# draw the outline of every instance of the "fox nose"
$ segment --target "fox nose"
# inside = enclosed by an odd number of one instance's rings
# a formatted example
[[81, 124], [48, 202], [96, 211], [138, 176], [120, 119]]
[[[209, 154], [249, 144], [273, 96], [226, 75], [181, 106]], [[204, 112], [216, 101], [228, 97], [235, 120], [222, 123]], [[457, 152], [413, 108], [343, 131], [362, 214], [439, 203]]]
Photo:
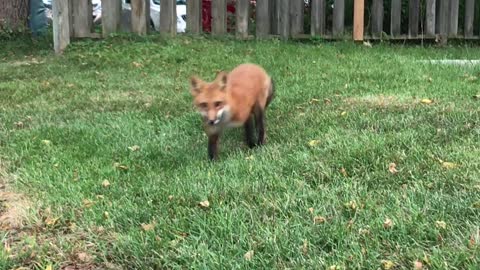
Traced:
[[215, 120], [208, 120], [208, 124], [210, 125], [214, 125], [215, 124]]

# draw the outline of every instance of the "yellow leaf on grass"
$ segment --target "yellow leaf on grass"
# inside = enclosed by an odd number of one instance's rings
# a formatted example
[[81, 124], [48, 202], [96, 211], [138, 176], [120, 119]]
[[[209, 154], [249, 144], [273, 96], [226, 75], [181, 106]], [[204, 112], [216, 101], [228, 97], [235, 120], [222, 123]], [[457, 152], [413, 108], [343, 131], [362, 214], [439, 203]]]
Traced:
[[315, 216], [314, 219], [314, 224], [321, 224], [326, 222], [326, 218], [322, 216]]
[[389, 166], [389, 172], [393, 174], [396, 174], [398, 172], [396, 168], [396, 164], [394, 163], [390, 163]]
[[393, 269], [395, 266], [395, 265], [392, 261], [388, 260], [382, 260], [382, 269], [387, 270]]
[[346, 110], [345, 112], [344, 110], [341, 114], [341, 116], [346, 116], [347, 114]]
[[447, 222], [441, 221], [437, 221], [436, 220], [435, 225], [437, 228], [446, 229], [447, 224], [445, 223]]
[[448, 169], [453, 169], [458, 167], [458, 164], [451, 162], [445, 162], [445, 161], [441, 163], [443, 168]]
[[310, 142], [308, 143], [310, 147], [315, 147], [316, 146], [321, 142], [318, 140], [310, 140], [312, 141], [308, 141]]
[[105, 179], [102, 183], [102, 186], [106, 188], [110, 186], [110, 182], [109, 181]]
[[349, 202], [344, 204], [345, 208], [351, 209], [352, 210], [356, 210], [357, 206], [355, 201], [351, 201]]
[[254, 252], [253, 250], [250, 250], [244, 254], [244, 259], [248, 261], [249, 261], [253, 258]]
[[132, 146], [127, 148], [133, 152], [140, 150], [140, 146], [136, 145]]
[[307, 210], [312, 214], [314, 213], [314, 208], [311, 207]]
[[55, 218], [47, 217], [45, 221], [45, 224], [49, 226], [52, 226], [56, 224], [59, 218]]
[[146, 224], [142, 223], [141, 226], [144, 231], [150, 231], [154, 230], [155, 226], [155, 223]]
[[393, 221], [391, 219], [387, 218], [386, 219], [383, 224], [383, 226], [385, 229], [389, 229], [393, 227]]
[[204, 208], [209, 208], [210, 204], [208, 200], [206, 200], [201, 202], [200, 201], [199, 205]]
[[415, 270], [419, 270], [423, 269], [423, 263], [417, 260], [414, 262], [414, 268]]
[[43, 144], [48, 146], [51, 145], [51, 141], [49, 140], [43, 140], [41, 141], [42, 143]]
[[85, 208], [89, 208], [93, 206], [94, 204], [94, 202], [88, 199], [83, 199], [83, 205]]
[[53, 268], [52, 264], [50, 264], [46, 266], [45, 269], [46, 270], [53, 270]]
[[424, 104], [432, 104], [433, 102], [433, 100], [431, 99], [422, 99], [420, 102]]

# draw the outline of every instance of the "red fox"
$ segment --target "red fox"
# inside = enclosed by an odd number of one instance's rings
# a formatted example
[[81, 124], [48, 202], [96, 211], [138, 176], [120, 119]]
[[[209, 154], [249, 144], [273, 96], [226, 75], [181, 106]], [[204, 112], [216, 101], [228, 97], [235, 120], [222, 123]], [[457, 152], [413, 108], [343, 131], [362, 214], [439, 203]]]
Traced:
[[[190, 77], [190, 90], [193, 97], [193, 101], [196, 107], [203, 118], [203, 124], [205, 132], [208, 136], [208, 156], [210, 160], [216, 160], [218, 157], [218, 143], [220, 135], [225, 128], [244, 126], [246, 143], [251, 148], [265, 143], [265, 113], [266, 109], [272, 100], [274, 96], [275, 89], [273, 81], [262, 67], [252, 64], [241, 64], [228, 73], [224, 71], [219, 72], [216, 78], [213, 82], [206, 82], [195, 76]], [[256, 129], [257, 141], [255, 141], [255, 127]]]

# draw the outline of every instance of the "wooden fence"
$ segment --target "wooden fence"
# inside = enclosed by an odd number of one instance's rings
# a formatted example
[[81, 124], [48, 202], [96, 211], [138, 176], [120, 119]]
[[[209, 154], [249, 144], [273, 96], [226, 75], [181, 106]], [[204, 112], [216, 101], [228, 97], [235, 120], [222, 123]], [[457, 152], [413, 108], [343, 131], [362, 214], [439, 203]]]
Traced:
[[[318, 37], [328, 39], [352, 39], [358, 41], [369, 39], [425, 39], [442, 38], [479, 39], [478, 34], [474, 36], [474, 20], [476, 8], [480, 3], [472, 0], [353, 0], [353, 12], [346, 12], [346, 0], [236, 0], [235, 5], [234, 28], [235, 35], [240, 38], [266, 38], [274, 36], [284, 39]], [[92, 8], [90, 0], [53, 0], [53, 11], [54, 45], [56, 53], [61, 53], [70, 42], [70, 37], [80, 38], [85, 37], [101, 37], [120, 31], [122, 4], [123, 0], [102, 0], [102, 34], [92, 33]], [[131, 0], [131, 32], [141, 35], [147, 34], [150, 20], [150, 0]], [[212, 18], [211, 35], [227, 35], [227, 3], [233, 0], [211, 0], [211, 14]], [[161, 0], [160, 23], [159, 32], [168, 35], [176, 36], [176, 0]], [[187, 0], [187, 34], [202, 34], [202, 0]], [[459, 31], [459, 6], [464, 7], [463, 21], [460, 25], [463, 31]], [[401, 10], [404, 2], [408, 2], [408, 10]], [[310, 19], [309, 27], [305, 27], [305, 19]], [[385, 10], [384, 3], [388, 3], [389, 10]], [[387, 18], [390, 22], [386, 23]]]

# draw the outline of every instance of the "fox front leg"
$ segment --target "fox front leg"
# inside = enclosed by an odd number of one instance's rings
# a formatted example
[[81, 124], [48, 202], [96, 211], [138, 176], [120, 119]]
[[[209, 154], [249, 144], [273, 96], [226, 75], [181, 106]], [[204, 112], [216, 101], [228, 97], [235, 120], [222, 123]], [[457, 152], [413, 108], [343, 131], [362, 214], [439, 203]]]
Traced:
[[213, 161], [218, 159], [218, 145], [219, 135], [217, 134], [213, 134], [208, 136], [208, 158]]

